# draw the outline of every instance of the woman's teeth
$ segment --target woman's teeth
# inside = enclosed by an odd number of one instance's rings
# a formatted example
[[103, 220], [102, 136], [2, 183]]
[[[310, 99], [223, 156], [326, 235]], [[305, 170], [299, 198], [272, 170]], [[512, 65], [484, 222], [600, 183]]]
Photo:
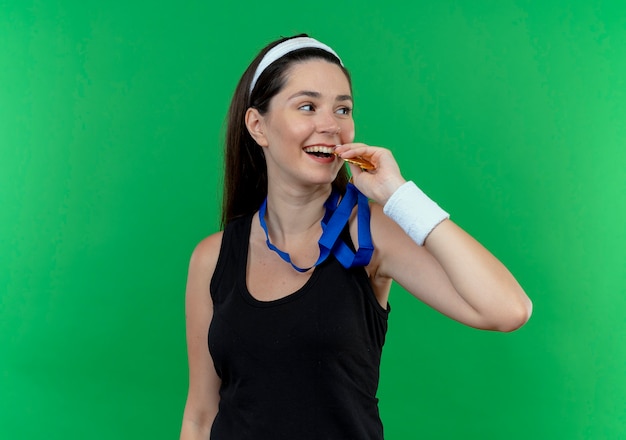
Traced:
[[[304, 151], [309, 154], [313, 154], [319, 157], [328, 157], [337, 154], [334, 151], [334, 147], [322, 146], [312, 146], [304, 148]], [[356, 157], [354, 158], [342, 159], [358, 166], [364, 170], [374, 170], [375, 166], [370, 162], [368, 160], [361, 157]]]
[[333, 154], [334, 147], [322, 146], [310, 146], [310, 147], [303, 148], [306, 153], [313, 154], [318, 156], [327, 157]]

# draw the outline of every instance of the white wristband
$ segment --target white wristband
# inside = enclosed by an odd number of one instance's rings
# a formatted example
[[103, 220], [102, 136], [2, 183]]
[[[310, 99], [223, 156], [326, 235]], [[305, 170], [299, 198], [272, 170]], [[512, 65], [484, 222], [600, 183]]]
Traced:
[[418, 245], [422, 246], [425, 242], [426, 238], [435, 227], [444, 220], [449, 218], [449, 214], [441, 208], [411, 181], [407, 181], [393, 193], [384, 206], [383, 211], [386, 215], [395, 221]]

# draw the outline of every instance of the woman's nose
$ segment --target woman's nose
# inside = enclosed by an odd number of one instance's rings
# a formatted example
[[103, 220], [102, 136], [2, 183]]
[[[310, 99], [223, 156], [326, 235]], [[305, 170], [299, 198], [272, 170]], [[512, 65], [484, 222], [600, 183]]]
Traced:
[[326, 114], [320, 114], [317, 123], [317, 132], [322, 133], [333, 135], [340, 133], [341, 128], [333, 114], [330, 115]]

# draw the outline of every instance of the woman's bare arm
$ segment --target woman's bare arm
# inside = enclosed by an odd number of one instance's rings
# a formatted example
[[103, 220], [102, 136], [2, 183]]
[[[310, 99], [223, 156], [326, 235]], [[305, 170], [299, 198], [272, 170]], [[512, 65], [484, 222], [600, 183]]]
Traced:
[[220, 247], [222, 234], [218, 233], [208, 237], [198, 244], [192, 255], [189, 266], [186, 294], [186, 327], [189, 373], [189, 389], [183, 417], [180, 440], [209, 440], [211, 427], [218, 410], [220, 380], [215, 370], [208, 348], [208, 330], [213, 314], [213, 305], [210, 294], [209, 285], [216, 265]]

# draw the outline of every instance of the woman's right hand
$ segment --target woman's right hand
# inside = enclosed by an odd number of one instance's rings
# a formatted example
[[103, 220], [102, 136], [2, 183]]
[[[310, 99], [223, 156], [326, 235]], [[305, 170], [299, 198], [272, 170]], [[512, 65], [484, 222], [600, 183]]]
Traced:
[[402, 177], [399, 166], [390, 150], [382, 147], [371, 146], [361, 143], [349, 143], [338, 145], [335, 149], [336, 154], [343, 159], [349, 159], [357, 157], [362, 157], [372, 163], [376, 169], [372, 170], [363, 170], [357, 165], [348, 162], [354, 184], [364, 195], [382, 205], [386, 203], [389, 198], [406, 180]]

